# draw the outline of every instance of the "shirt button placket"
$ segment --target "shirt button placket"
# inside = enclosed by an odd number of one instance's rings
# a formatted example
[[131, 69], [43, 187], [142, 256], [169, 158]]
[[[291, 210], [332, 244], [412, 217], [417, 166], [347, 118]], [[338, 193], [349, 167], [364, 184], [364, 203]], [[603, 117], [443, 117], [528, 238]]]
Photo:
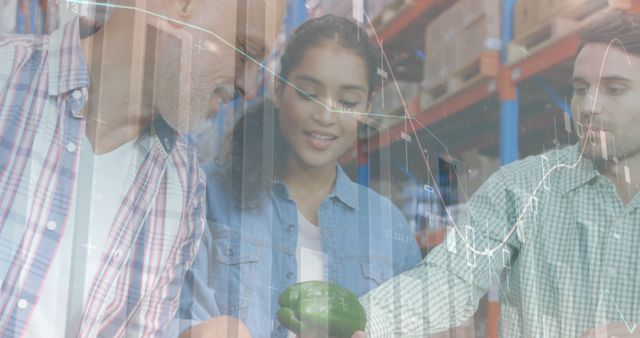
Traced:
[[66, 144], [65, 148], [68, 152], [72, 153], [76, 151], [76, 147], [77, 148], [75, 144], [71, 142], [70, 142]]
[[25, 299], [19, 299], [19, 301], [17, 303], [18, 308], [22, 310], [26, 309], [28, 306], [28, 301]]
[[83, 95], [81, 91], [79, 90], [75, 90], [72, 92], [72, 96], [75, 100], [79, 100], [81, 99]]
[[57, 227], [57, 226], [56, 222], [52, 221], [48, 221], [46, 225], [47, 229], [52, 230], [50, 231], [54, 231]]

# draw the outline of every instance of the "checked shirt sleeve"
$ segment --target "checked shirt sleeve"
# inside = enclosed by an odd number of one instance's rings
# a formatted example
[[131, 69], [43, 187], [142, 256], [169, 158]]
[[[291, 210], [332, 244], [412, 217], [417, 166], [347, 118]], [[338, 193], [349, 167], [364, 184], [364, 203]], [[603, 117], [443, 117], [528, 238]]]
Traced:
[[366, 332], [369, 337], [424, 337], [460, 325], [470, 318], [476, 310], [480, 299], [498, 279], [504, 267], [503, 254], [509, 259], [516, 256], [519, 244], [515, 236], [507, 236], [514, 219], [503, 173], [499, 171], [489, 179], [470, 200], [467, 211], [455, 221], [455, 226], [449, 229], [446, 240], [436, 248], [414, 269], [399, 275], [362, 297], [361, 301], [367, 311], [368, 317]]

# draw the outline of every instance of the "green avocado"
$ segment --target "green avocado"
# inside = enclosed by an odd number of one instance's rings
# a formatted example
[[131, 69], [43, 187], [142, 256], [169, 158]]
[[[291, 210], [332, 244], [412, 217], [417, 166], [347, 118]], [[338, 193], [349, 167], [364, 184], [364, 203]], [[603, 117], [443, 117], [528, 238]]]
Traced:
[[364, 331], [366, 323], [366, 312], [355, 295], [348, 290], [335, 284], [318, 281], [311, 281], [295, 284], [286, 289], [279, 297], [278, 302], [281, 307], [278, 313], [278, 318], [283, 325], [297, 334], [315, 332], [326, 332], [330, 337], [341, 338], [350, 338], [357, 330]]

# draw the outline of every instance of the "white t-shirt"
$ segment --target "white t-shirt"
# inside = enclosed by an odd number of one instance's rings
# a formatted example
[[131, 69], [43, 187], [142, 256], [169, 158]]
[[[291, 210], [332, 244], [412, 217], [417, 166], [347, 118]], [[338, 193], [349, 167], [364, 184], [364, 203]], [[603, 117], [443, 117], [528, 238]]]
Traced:
[[296, 250], [296, 257], [298, 272], [297, 281], [300, 282], [316, 280], [325, 281], [324, 267], [325, 261], [324, 254], [322, 250], [322, 244], [319, 226], [312, 223], [298, 210], [298, 220], [299, 226]]
[[82, 308], [87, 296], [100, 263], [101, 257], [106, 247], [110, 228], [124, 195], [130, 186], [143, 158], [135, 146], [136, 140], [131, 141], [106, 154], [96, 155], [86, 135], [83, 139], [79, 161], [78, 181], [75, 210], [72, 212], [60, 246], [45, 281], [25, 337], [64, 337], [68, 334], [72, 335], [79, 326], [82, 316]]
[[[300, 282], [317, 280], [321, 281], [325, 281], [325, 255], [322, 250], [322, 244], [320, 230], [319, 226], [312, 223], [298, 210], [298, 222], [299, 226], [296, 249], [296, 257], [298, 272], [297, 281]], [[288, 338], [295, 338], [296, 336], [293, 332], [289, 332]], [[303, 331], [302, 337], [306, 337]]]

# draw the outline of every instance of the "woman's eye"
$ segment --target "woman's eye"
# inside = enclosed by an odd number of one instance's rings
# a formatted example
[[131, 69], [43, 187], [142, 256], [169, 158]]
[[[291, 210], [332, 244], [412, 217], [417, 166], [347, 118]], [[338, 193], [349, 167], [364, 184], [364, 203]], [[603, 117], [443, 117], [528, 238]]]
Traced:
[[340, 105], [345, 108], [352, 108], [356, 107], [359, 103], [358, 102], [346, 101], [342, 100], [338, 102], [340, 103]]
[[297, 96], [304, 100], [308, 101], [312, 100], [317, 99], [317, 95], [307, 92], [301, 89], [296, 89]]

